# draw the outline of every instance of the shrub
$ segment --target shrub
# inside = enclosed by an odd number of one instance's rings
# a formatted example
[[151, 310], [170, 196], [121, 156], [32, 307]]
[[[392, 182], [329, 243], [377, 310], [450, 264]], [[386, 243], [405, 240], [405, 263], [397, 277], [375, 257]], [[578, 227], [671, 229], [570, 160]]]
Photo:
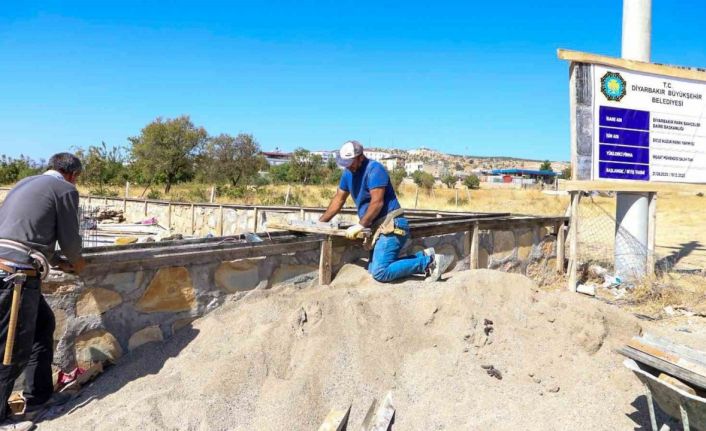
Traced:
[[162, 199], [162, 195], [160, 191], [156, 190], [150, 190], [148, 194], [147, 195], [147, 199], [158, 200]]

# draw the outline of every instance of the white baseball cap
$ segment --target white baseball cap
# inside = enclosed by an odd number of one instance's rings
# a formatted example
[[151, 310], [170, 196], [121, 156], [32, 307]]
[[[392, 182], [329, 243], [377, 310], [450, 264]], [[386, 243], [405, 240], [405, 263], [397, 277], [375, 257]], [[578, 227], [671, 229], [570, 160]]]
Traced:
[[350, 167], [353, 161], [356, 157], [363, 154], [363, 147], [358, 141], [352, 140], [344, 143], [341, 148], [336, 158], [336, 162], [340, 167], [345, 168]]

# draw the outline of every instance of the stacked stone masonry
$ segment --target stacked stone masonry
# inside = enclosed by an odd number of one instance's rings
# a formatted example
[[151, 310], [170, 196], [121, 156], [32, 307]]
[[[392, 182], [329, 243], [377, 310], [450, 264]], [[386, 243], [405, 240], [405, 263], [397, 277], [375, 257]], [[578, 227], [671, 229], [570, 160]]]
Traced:
[[[153, 270], [113, 273], [79, 278], [65, 274], [52, 277], [43, 286], [43, 290], [57, 317], [57, 328], [55, 335], [57, 350], [55, 361], [60, 368], [70, 369], [77, 365], [84, 367], [95, 361], [114, 362], [127, 353], [147, 343], [158, 342], [168, 338], [195, 319], [213, 310], [228, 300], [236, 300], [252, 290], [267, 289], [279, 284], [289, 283], [300, 284], [315, 281], [318, 276], [319, 252], [315, 250], [281, 255], [184, 266], [167, 266]], [[551, 271], [556, 254], [555, 237], [544, 228], [537, 228], [479, 233], [479, 267], [522, 273], [537, 271]], [[469, 269], [469, 249], [468, 232], [413, 239], [403, 252], [408, 253], [435, 246], [437, 252], [455, 255], [454, 270]], [[333, 253], [334, 274], [346, 263], [362, 262], [368, 253], [360, 247], [335, 247]]]

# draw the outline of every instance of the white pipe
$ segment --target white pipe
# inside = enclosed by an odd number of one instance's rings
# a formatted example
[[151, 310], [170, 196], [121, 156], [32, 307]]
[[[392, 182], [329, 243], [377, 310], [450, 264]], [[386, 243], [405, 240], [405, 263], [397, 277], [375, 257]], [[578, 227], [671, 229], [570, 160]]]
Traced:
[[651, 0], [623, 0], [622, 44], [621, 58], [645, 62], [649, 62], [651, 57]]
[[[616, 198], [616, 227], [614, 253], [615, 271], [617, 275], [628, 279], [641, 278], [646, 274], [647, 260], [649, 251], [647, 245], [648, 241], [649, 197], [648, 193], [634, 193], [618, 192]], [[622, 57], [626, 59], [649, 62], [651, 54], [651, 0], [623, 0], [622, 47]]]

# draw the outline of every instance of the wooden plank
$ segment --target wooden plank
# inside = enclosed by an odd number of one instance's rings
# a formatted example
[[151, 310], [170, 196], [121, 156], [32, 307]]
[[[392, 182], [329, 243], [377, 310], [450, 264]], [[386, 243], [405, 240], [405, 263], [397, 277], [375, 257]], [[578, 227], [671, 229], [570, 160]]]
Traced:
[[470, 263], [470, 269], [479, 269], [479, 225], [474, 223], [471, 233], [470, 231], [470, 257], [469, 255]]
[[581, 194], [578, 192], [572, 192], [571, 197], [570, 225], [569, 264], [568, 291], [576, 292], [577, 281], [578, 261], [578, 234], [579, 218], [578, 207]]
[[363, 425], [362, 431], [388, 431], [394, 417], [395, 411], [392, 401], [392, 393], [388, 392], [376, 412], [367, 428]]
[[690, 348], [686, 346], [675, 344], [666, 338], [655, 336], [649, 333], [645, 333], [640, 339], [645, 343], [651, 344], [662, 349], [673, 352], [678, 355], [703, 367], [706, 367], [706, 352], [705, 352]]
[[653, 274], [655, 273], [656, 267], [655, 244], [656, 246], [656, 219], [657, 193], [649, 193], [648, 200], [649, 198], [648, 217], [648, 227], [647, 250], [648, 254], [647, 259], [647, 272]]
[[642, 192], [646, 193], [655, 192], [680, 192], [695, 193], [706, 190], [706, 184], [674, 183], [651, 182], [624, 180], [595, 180], [593, 181], [566, 181], [562, 182], [564, 189], [569, 192], [576, 191], [611, 191]]
[[[297, 232], [310, 233], [324, 235], [341, 237], [345, 237], [346, 233], [345, 229], [336, 228], [319, 225], [311, 225], [291, 224], [284, 220], [272, 219], [268, 221], [268, 228], [286, 230]], [[358, 235], [358, 239], [363, 239], [371, 234], [370, 230], [368, 229]]]
[[223, 205], [219, 205], [219, 219], [218, 223], [219, 231], [219, 236], [223, 236], [224, 234], [224, 220], [223, 209]]
[[190, 210], [191, 216], [191, 235], [195, 235], [196, 231], [195, 230], [195, 208], [194, 204], [191, 204]]
[[298, 242], [270, 244], [254, 246], [237, 247], [204, 251], [181, 252], [167, 251], [150, 255], [130, 256], [125, 259], [117, 261], [113, 259], [90, 259], [85, 271], [85, 276], [92, 276], [112, 272], [136, 271], [159, 268], [169, 266], [177, 266], [219, 262], [256, 257], [278, 255], [320, 249], [321, 238], [316, 238]]
[[344, 410], [340, 409], [332, 409], [327, 416], [322, 424], [317, 431], [345, 431], [347, 428], [349, 416], [352, 405], [349, 405], [347, 409]]
[[565, 270], [565, 240], [566, 232], [565, 228], [564, 223], [556, 224], [555, 231], [557, 238], [557, 245], [556, 269], [558, 273], [563, 274]]
[[677, 78], [681, 78], [702, 81], [706, 81], [706, 70], [679, 66], [665, 65], [638, 61], [576, 51], [563, 49], [558, 49], [557, 54], [558, 58], [564, 60], [581, 63], [596, 64], [607, 66], [617, 67], [629, 70], [641, 72], [668, 76]]
[[321, 243], [321, 248], [319, 268], [319, 285], [329, 285], [332, 280], [332, 252], [333, 248], [332, 243], [332, 236], [327, 236]]
[[168, 204], [167, 221], [167, 229], [170, 230], [171, 230], [172, 212], [172, 204], [170, 203]]
[[617, 349], [617, 352], [627, 357], [657, 369], [698, 387], [706, 390], [706, 376], [701, 375], [690, 370], [674, 364], [662, 359], [628, 346]]

